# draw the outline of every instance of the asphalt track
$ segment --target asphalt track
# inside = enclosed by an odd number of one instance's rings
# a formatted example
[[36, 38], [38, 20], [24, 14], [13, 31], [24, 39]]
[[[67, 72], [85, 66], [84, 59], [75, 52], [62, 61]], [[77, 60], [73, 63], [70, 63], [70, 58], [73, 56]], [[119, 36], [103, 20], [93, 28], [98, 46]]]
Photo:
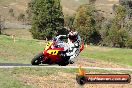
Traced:
[[[32, 66], [31, 64], [27, 64], [13, 63], [0, 63], [0, 68], [20, 68], [24, 67], [37, 68], [45, 67], [48, 68], [78, 68], [78, 66], [65, 66], [51, 65], [46, 65]], [[83, 67], [81, 68], [90, 69], [103, 70], [110, 70], [123, 71], [132, 71], [131, 67], [130, 69], [128, 68], [109, 68], [95, 67]]]

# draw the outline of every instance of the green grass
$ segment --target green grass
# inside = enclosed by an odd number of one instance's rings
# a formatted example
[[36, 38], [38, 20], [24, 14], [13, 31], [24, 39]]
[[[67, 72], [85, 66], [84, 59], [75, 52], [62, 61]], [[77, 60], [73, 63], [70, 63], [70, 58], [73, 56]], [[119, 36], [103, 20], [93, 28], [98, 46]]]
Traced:
[[[22, 80], [21, 77], [25, 75], [27, 76], [42, 77], [47, 76], [45, 77], [50, 77], [50, 75], [54, 76], [58, 76], [59, 75], [60, 77], [61, 73], [63, 76], [63, 73], [71, 73], [68, 75], [72, 75], [74, 77], [71, 79], [77, 80], [75, 79], [76, 75], [76, 74], [80, 73], [78, 71], [78, 69], [62, 68], [53, 68], [37, 67], [35, 68], [0, 68], [0, 86], [3, 88], [39, 88], [34, 84], [36, 83], [28, 85], [27, 84], [27, 83]], [[111, 74], [121, 73], [126, 74], [124, 73], [128, 74], [132, 74], [132, 71], [113, 71], [99, 70], [95, 70], [85, 69], [87, 74], [91, 73], [89, 74], [94, 73], [95, 75], [95, 73], [99, 74], [103, 73], [104, 75], [104, 73], [108, 74], [112, 73]], [[52, 79], [51, 81], [49, 78], [50, 83], [54, 80], [57, 82], [59, 80]], [[69, 79], [65, 80], [71, 82], [73, 82]], [[49, 83], [46, 81], [45, 81], [45, 82]], [[62, 79], [64, 79], [63, 77]]]
[[[7, 74], [11, 76], [16, 75], [17, 77], [17, 74], [24, 74], [22, 75], [26, 74], [29, 75], [42, 76], [40, 77], [45, 76], [56, 75], [60, 72], [67, 73], [71, 73], [75, 75], [79, 73], [78, 68], [58, 68], [52, 67], [54, 68], [39, 67], [32, 68], [28, 67], [29, 68], [25, 67], [20, 67], [22, 68], [0, 68], [0, 73], [2, 73], [6, 75]], [[93, 73], [91, 72], [98, 73], [108, 73], [106, 74], [110, 73], [109, 74], [115, 73], [119, 72], [117, 73], [123, 73], [132, 74], [132, 71], [116, 71], [102, 70], [97, 70], [87, 69], [83, 69], [87, 72], [85, 73], [91, 73], [89, 72]]]
[[[38, 53], [42, 51], [43, 51], [43, 49], [45, 44], [41, 45], [40, 44], [38, 40], [31, 39], [31, 40], [24, 39], [18, 38], [16, 39], [16, 43], [14, 43], [12, 38], [11, 37], [11, 36], [0, 35], [0, 62], [7, 63], [11, 62], [12, 63], [24, 63], [29, 64], [32, 58]], [[84, 48], [86, 49], [81, 53], [81, 57], [92, 58], [99, 60], [108, 61], [106, 62], [111, 62], [123, 65], [128, 65], [132, 66], [132, 49], [128, 49], [112, 48], [99, 47], [93, 46], [89, 46], [88, 48]]]
[[[1, 35], [0, 38], [0, 62], [4, 62], [21, 63], [27, 63], [29, 64], [32, 58], [38, 53], [44, 50], [42, 49], [45, 47], [44, 44], [40, 46], [40, 41], [33, 39], [32, 38], [30, 33], [29, 30], [25, 29], [5, 29], [7, 30], [3, 30], [2, 33], [10, 35], [16, 35], [16, 43], [13, 43], [13, 38], [12, 40], [11, 36], [7, 36]], [[92, 46], [88, 46], [81, 54], [80, 56], [83, 57], [87, 58], [91, 58], [99, 60], [107, 61], [108, 62], [112, 62], [118, 64], [124, 65], [128, 65], [132, 66], [132, 49], [128, 49], [114, 48], [102, 47]]]
[[86, 49], [82, 52], [84, 53], [81, 53], [81, 56], [84, 57], [92, 58], [100, 60], [104, 60], [104, 61], [116, 63], [124, 65], [128, 65], [132, 66], [132, 49], [128, 49], [114, 48], [107, 48], [103, 47], [89, 46], [88, 48], [84, 48]]
[[0, 69], [0, 87], [3, 88], [34, 88], [29, 85], [26, 85], [18, 80], [14, 75], [13, 71], [15, 70], [10, 71], [12, 70], [6, 69]]
[[42, 51], [43, 51], [44, 45], [41, 45], [41, 47], [38, 40], [35, 40], [31, 39], [33, 40], [28, 40], [16, 38], [16, 42], [14, 43], [12, 38], [10, 37], [12, 36], [8, 36], [0, 35], [0, 62], [3, 63], [1, 62], [6, 63], [30, 63], [31, 59], [38, 53]]

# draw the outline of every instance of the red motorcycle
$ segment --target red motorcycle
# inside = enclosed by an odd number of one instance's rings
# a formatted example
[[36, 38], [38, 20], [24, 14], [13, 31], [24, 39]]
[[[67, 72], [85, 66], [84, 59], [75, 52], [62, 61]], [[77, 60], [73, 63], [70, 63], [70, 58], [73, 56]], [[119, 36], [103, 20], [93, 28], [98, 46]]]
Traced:
[[[50, 42], [47, 43], [45, 48], [43, 52], [41, 53], [40, 53], [33, 58], [31, 62], [32, 65], [47, 64], [57, 64], [61, 66], [65, 66], [69, 64], [69, 58], [71, 57], [66, 56], [68, 57], [63, 58], [62, 59], [61, 54], [66, 53], [64, 50], [64, 47], [57, 47], [59, 48], [55, 47], [51, 47], [54, 46], [55, 42], [54, 44], [54, 41]], [[83, 42], [80, 49], [80, 53], [84, 48], [84, 43]]]

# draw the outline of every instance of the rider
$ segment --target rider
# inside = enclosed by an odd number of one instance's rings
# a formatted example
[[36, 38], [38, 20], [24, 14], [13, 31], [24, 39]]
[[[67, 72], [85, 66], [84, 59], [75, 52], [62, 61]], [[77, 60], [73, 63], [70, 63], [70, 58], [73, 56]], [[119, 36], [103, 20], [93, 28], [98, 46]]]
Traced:
[[[61, 56], [62, 58], [66, 58], [67, 56], [70, 57], [69, 62], [69, 63], [73, 64], [71, 63], [74, 63], [75, 59], [79, 54], [80, 53], [81, 39], [78, 33], [79, 32], [73, 31], [71, 31], [67, 34], [69, 35], [60, 35], [56, 37], [56, 40], [60, 41], [56, 43], [58, 44], [56, 45], [62, 46], [60, 47], [64, 47], [64, 51], [66, 51], [66, 53], [62, 53]], [[65, 44], [62, 40], [61, 42], [61, 39], [68, 39], [68, 42], [66, 43]]]

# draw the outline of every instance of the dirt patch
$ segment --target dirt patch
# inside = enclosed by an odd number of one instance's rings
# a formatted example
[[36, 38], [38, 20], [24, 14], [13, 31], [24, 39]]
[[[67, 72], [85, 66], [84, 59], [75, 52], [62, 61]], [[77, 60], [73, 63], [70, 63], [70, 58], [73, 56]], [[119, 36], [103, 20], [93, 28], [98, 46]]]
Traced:
[[116, 68], [132, 68], [131, 66], [121, 65], [116, 64], [111, 62], [101, 61], [103, 60], [97, 60], [90, 58], [84, 58], [78, 57], [76, 61], [73, 65], [77, 65], [80, 66], [78, 65], [84, 66], [97, 67], [103, 67]]
[[36, 88], [36, 87], [39, 88], [132, 88], [132, 82], [129, 84], [86, 84], [83, 86], [78, 85], [75, 79], [75, 74], [60, 72], [59, 71], [57, 75], [44, 76], [40, 77], [42, 76], [28, 75], [20, 75], [20, 78], [19, 79], [23, 82], [28, 85], [32, 85]]
[[66, 73], [58, 72], [58, 74], [56, 75], [43, 76], [43, 77], [31, 75], [20, 75], [20, 80], [27, 84], [28, 85], [32, 85], [32, 83], [34, 87], [43, 88], [75, 88], [76, 87], [77, 88], [78, 84], [77, 84], [75, 79], [75, 75], [70, 73]]
[[15, 60], [18, 59], [14, 56], [7, 53], [0, 52], [0, 56], [4, 57], [8, 58], [7, 57], [11, 60]]

